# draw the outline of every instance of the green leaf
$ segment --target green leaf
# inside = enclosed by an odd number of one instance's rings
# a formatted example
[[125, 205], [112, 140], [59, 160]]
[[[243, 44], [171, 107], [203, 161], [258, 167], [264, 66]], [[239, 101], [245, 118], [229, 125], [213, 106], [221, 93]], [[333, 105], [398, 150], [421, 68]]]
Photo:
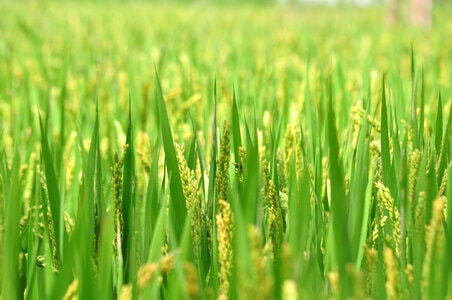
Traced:
[[[444, 252], [445, 258], [444, 256], [443, 282], [442, 286], [446, 291], [448, 297], [452, 297], [452, 268], [450, 268], [452, 261], [450, 254], [452, 250], [452, 206], [449, 201], [446, 206], [447, 212], [447, 216], [445, 229], [446, 229], [445, 233], [446, 237], [446, 248]], [[452, 169], [449, 165], [447, 183], [446, 199], [452, 199]]]
[[438, 95], [437, 113], [436, 115], [435, 136], [435, 148], [437, 153], [439, 154], [441, 150], [442, 139], [443, 131], [443, 108], [441, 96], [441, 92], [439, 92]]
[[242, 207], [247, 224], [257, 224], [257, 218], [260, 202], [261, 204], [260, 185], [260, 170], [259, 153], [257, 144], [257, 140], [254, 140], [249, 131], [248, 123], [245, 120], [246, 136], [246, 159], [244, 169], [244, 177], [243, 182], [244, 198], [241, 199]]
[[152, 262], [156, 261], [160, 258], [161, 254], [162, 247], [165, 243], [166, 235], [165, 236], [167, 224], [166, 213], [166, 206], [162, 205], [159, 212], [158, 217], [155, 224], [155, 233], [152, 237], [151, 245], [147, 260], [148, 262]]
[[212, 139], [210, 160], [209, 175], [208, 199], [207, 205], [208, 211], [208, 215], [211, 220], [215, 220], [215, 215], [213, 211], [214, 206], [216, 206], [215, 199], [215, 180], [216, 176], [217, 144], [217, 104], [216, 83], [216, 79], [214, 82], [214, 98], [213, 121], [211, 131]]
[[46, 136], [47, 136], [47, 132], [44, 128], [41, 117], [39, 117], [41, 133], [41, 139], [42, 159], [44, 163], [45, 175], [47, 184], [48, 196], [50, 204], [50, 209], [53, 222], [54, 226], [56, 242], [57, 246], [57, 255], [60, 260], [62, 257], [62, 243], [64, 231], [63, 228], [63, 213], [61, 208], [61, 204], [62, 200], [60, 194], [53, 159], [51, 155], [49, 145]]
[[350, 292], [350, 280], [345, 268], [346, 264], [350, 262], [351, 255], [350, 250], [349, 236], [345, 224], [347, 224], [348, 206], [349, 206], [345, 192], [344, 173], [341, 156], [339, 156], [339, 147], [337, 137], [335, 114], [333, 110], [332, 89], [330, 81], [328, 87], [328, 135], [330, 167], [331, 195], [332, 228], [334, 237], [335, 251], [339, 272], [341, 296], [345, 298]]
[[19, 257], [20, 249], [19, 226], [21, 215], [22, 203], [18, 201], [21, 197], [20, 189], [21, 181], [19, 177], [20, 163], [20, 158], [16, 148], [15, 150], [11, 172], [8, 171], [6, 154], [3, 150], [1, 157], [2, 175], [2, 180], [5, 215], [4, 223], [5, 229], [1, 255], [5, 255], [2, 258], [2, 297], [5, 299], [18, 299], [22, 297], [24, 291], [20, 289], [19, 274]]
[[136, 228], [138, 224], [138, 219], [136, 203], [136, 193], [135, 154], [133, 134], [131, 113], [130, 98], [129, 99], [129, 112], [128, 127], [126, 139], [127, 150], [124, 155], [123, 174], [123, 199], [122, 208], [124, 227], [122, 250], [124, 260], [125, 272], [124, 277], [125, 283], [135, 283], [136, 269], [136, 250], [137, 245], [136, 236]]
[[424, 139], [424, 130], [425, 100], [425, 93], [424, 72], [422, 69], [420, 83], [421, 84], [420, 89], [420, 93], [421, 101], [420, 106], [419, 125], [418, 132], [417, 137], [418, 135], [417, 147], [423, 149]]
[[[382, 89], [381, 116], [381, 141], [380, 139], [381, 147], [381, 155], [382, 165], [383, 181], [384, 185], [389, 188], [392, 194], [394, 193], [395, 178], [394, 169], [392, 165], [390, 152], [389, 129], [389, 123], [387, 113], [385, 85], [385, 77], [383, 77]], [[391, 195], [395, 198], [394, 195]]]
[[101, 217], [100, 229], [99, 246], [98, 265], [99, 275], [97, 285], [97, 296], [105, 297], [109, 299], [113, 299], [113, 280], [112, 276], [113, 274], [114, 266], [112, 262], [113, 252], [112, 242], [114, 239], [114, 215], [113, 211], [108, 211], [110, 212], [103, 211]]
[[145, 256], [143, 260], [146, 261], [149, 251], [151, 244], [151, 240], [155, 232], [155, 228], [161, 204], [159, 192], [158, 171], [158, 159], [154, 159], [159, 157], [159, 147], [157, 147], [157, 143], [154, 143], [152, 155], [151, 165], [150, 170], [146, 195], [143, 227], [144, 231], [144, 244], [143, 255]]
[[233, 94], [232, 109], [232, 135], [234, 155], [236, 160], [236, 163], [238, 163], [239, 157], [239, 149], [242, 145], [240, 129], [240, 123], [238, 110], [236, 96], [234, 90]]
[[[162, 205], [159, 212], [158, 218], [155, 224], [155, 232], [152, 238], [150, 249], [147, 261], [150, 262], [154, 262], [158, 261], [161, 256], [161, 250], [165, 243], [166, 239], [167, 226], [166, 211], [166, 206]], [[150, 299], [158, 299], [159, 287], [160, 283], [159, 280], [159, 276], [155, 276], [151, 284], [150, 291]], [[156, 271], [157, 273], [160, 272], [160, 266]]]
[[93, 261], [97, 247], [98, 239], [97, 235], [100, 231], [97, 226], [99, 226], [98, 221], [99, 207], [102, 200], [101, 197], [102, 190], [101, 185], [101, 169], [99, 143], [99, 121], [98, 112], [96, 108], [96, 118], [93, 130], [88, 157], [84, 173], [83, 184], [83, 195], [80, 200], [77, 218], [76, 240], [80, 243], [78, 247], [79, 251], [78, 262], [79, 272], [78, 276], [79, 282], [79, 294], [81, 298], [89, 298], [94, 297], [96, 291], [94, 282]]
[[162, 92], [160, 81], [157, 72], [156, 74], [156, 84], [158, 88], [157, 95], [157, 99], [159, 115], [161, 127], [161, 132], [165, 155], [165, 162], [166, 170], [169, 176], [170, 182], [170, 195], [171, 193], [169, 209], [170, 218], [175, 230], [175, 234], [177, 239], [181, 238], [187, 212], [186, 209], [185, 198], [183, 193], [180, 175], [171, 128]]
[[[350, 192], [349, 229], [351, 241], [352, 259], [357, 262], [356, 267], [361, 267], [358, 263], [362, 258], [362, 252], [364, 245], [364, 234], [368, 226], [368, 217], [370, 201], [369, 189], [371, 192], [373, 183], [371, 179], [369, 183], [368, 173], [369, 175], [369, 149], [367, 143], [367, 136], [370, 135], [366, 120], [362, 117], [362, 126], [360, 130], [354, 153], [356, 163], [352, 162], [351, 175]], [[373, 179], [373, 172], [371, 176]]]

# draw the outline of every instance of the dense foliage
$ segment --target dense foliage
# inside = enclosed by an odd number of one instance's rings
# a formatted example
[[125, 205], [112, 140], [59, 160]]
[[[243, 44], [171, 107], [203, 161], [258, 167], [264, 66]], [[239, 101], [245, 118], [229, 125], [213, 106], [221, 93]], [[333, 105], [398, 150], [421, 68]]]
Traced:
[[452, 228], [452, 214], [447, 200], [452, 197], [451, 155], [452, 151], [452, 23], [448, 18], [447, 7], [438, 7], [432, 31], [420, 31], [400, 25], [391, 29], [383, 26], [384, 11], [379, 8], [214, 7], [149, 5], [144, 3], [88, 4], [31, 2], [23, 4], [0, 3], [0, 114], [1, 118], [0, 201], [0, 299], [56, 299], [137, 298], [150, 299], [297, 299], [315, 298], [440, 299], [452, 296]]

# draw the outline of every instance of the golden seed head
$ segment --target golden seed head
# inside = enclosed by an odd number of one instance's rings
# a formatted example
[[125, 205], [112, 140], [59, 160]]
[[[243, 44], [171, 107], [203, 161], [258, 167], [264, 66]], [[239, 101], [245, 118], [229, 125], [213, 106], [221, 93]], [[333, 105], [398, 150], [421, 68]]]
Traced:
[[133, 299], [132, 286], [129, 284], [125, 284], [127, 285], [123, 285], [120, 293], [119, 300], [128, 300]]
[[19, 178], [22, 182], [22, 180], [27, 171], [28, 167], [28, 165], [27, 164], [23, 164], [20, 167], [19, 174]]
[[[395, 253], [396, 257], [400, 258], [401, 236], [401, 231], [400, 214], [397, 208], [394, 204], [394, 201], [391, 194], [389, 189], [382, 184], [384, 183], [378, 182], [375, 184], [378, 190], [379, 197], [387, 211], [393, 228], [392, 238], [394, 239]], [[386, 215], [382, 218], [382, 222], [384, 217], [388, 217]], [[383, 225], [380, 226], [383, 227]]]
[[73, 231], [73, 230], [75, 227], [75, 222], [73, 218], [68, 214], [70, 213], [64, 212], [64, 219], [65, 229], [68, 235], [70, 236]]
[[339, 276], [338, 272], [334, 271], [328, 273], [328, 279], [330, 283], [331, 287], [331, 292], [332, 290], [333, 295], [337, 295], [339, 291]]
[[218, 197], [218, 199], [222, 199], [224, 200], [228, 199], [229, 183], [229, 177], [230, 155], [230, 126], [228, 122], [224, 120], [223, 134], [220, 148], [220, 152], [217, 163], [217, 171], [216, 182]]
[[137, 150], [136, 150], [138, 158], [139, 158], [144, 171], [148, 176], [150, 172], [151, 158], [151, 145], [149, 135], [145, 132], [141, 131], [138, 133], [137, 142]]
[[408, 281], [410, 284], [414, 284], [414, 268], [412, 264], [407, 264], [405, 271], [405, 273], [407, 277]]
[[415, 150], [410, 152], [408, 157], [409, 173], [408, 177], [409, 195], [409, 203], [411, 208], [412, 208], [416, 190], [417, 179], [420, 163], [420, 159], [421, 155], [419, 150], [417, 149]]
[[298, 299], [298, 288], [296, 282], [292, 279], [287, 279], [283, 282], [282, 295], [282, 299], [290, 300], [294, 300]]
[[423, 236], [423, 233], [425, 229], [425, 211], [426, 199], [426, 195], [425, 191], [420, 191], [418, 197], [418, 201], [415, 210], [414, 214], [415, 214], [414, 222], [415, 228], [415, 233], [419, 236]]
[[256, 299], [268, 299], [272, 293], [273, 283], [273, 278], [270, 274], [267, 268], [267, 251], [263, 246], [263, 236], [255, 224], [248, 227], [248, 236], [250, 243], [250, 259], [252, 263], [252, 275], [250, 279], [244, 276], [243, 281], [246, 285], [244, 287], [247, 295], [254, 295]]
[[120, 159], [115, 153], [113, 166], [111, 167], [112, 175], [112, 181], [111, 186], [113, 195], [113, 199], [115, 208], [115, 235], [118, 239], [122, 239], [123, 231], [123, 219], [122, 206], [123, 178], [122, 168], [123, 166], [123, 158]]
[[236, 164], [236, 173], [240, 174], [239, 175], [239, 182], [243, 184], [244, 169], [246, 162], [246, 150], [245, 148], [241, 146], [238, 150], [239, 150], [239, 160]]
[[370, 247], [366, 244], [364, 247], [365, 253], [364, 251], [365, 257], [366, 268], [367, 274], [366, 278], [367, 280], [367, 290], [370, 295], [372, 292], [377, 274], [377, 269], [378, 253], [376, 249]]
[[125, 134], [123, 129], [122, 126], [118, 120], [114, 121], [115, 128], [117, 137], [117, 144], [119, 147], [123, 147], [123, 145], [126, 145], [126, 134]]
[[29, 166], [26, 178], [25, 177], [24, 192], [23, 196], [24, 198], [23, 203], [24, 209], [25, 211], [30, 208], [30, 201], [33, 190], [34, 180], [35, 173], [37, 168], [36, 165], [37, 161], [35, 152], [30, 153]]
[[188, 168], [184, 155], [184, 145], [180, 145], [176, 144], [176, 155], [180, 173], [183, 192], [186, 200], [186, 207], [192, 218], [191, 231], [195, 258], [198, 262], [200, 258], [201, 239], [203, 224], [204, 224], [202, 214], [202, 202], [201, 193], [198, 188], [198, 182], [196, 172]]
[[105, 157], [109, 154], [110, 146], [110, 140], [106, 137], [102, 137], [101, 142], [100, 140], [100, 145], [99, 149], [101, 157]]
[[363, 272], [362, 270], [357, 268], [354, 264], [350, 263], [346, 263], [345, 267], [347, 274], [351, 277], [353, 284], [354, 299], [364, 299], [366, 298], [366, 294], [364, 280]]
[[196, 268], [192, 263], [186, 262], [185, 262], [183, 266], [186, 276], [186, 287], [187, 295], [189, 299], [198, 299], [199, 297], [199, 288], [197, 276], [197, 272]]
[[63, 300], [77, 300], [78, 298], [78, 279], [74, 279], [73, 281], [68, 287], [64, 296], [63, 295]]
[[229, 278], [231, 274], [232, 268], [233, 251], [232, 247], [233, 231], [233, 217], [231, 208], [229, 203], [221, 199], [219, 200], [220, 207], [220, 212], [216, 215], [217, 229], [218, 251], [220, 270], [220, 275], [219, 273], [220, 281], [220, 297], [224, 297], [228, 298], [229, 292]]
[[[161, 273], [167, 273], [174, 269], [175, 265], [175, 257], [174, 253], [170, 253], [161, 257], [159, 262], [148, 263], [140, 267], [137, 274], [137, 286], [140, 291], [150, 284], [151, 284], [154, 278]], [[159, 274], [156, 273], [159, 272]]]
[[[50, 244], [50, 248], [51, 248], [53, 268], [58, 271], [59, 266], [59, 262], [57, 254], [57, 247], [54, 223], [50, 207], [51, 206], [47, 205], [47, 207], [43, 207], [43, 213], [47, 215], [48, 221], [48, 225]], [[41, 172], [39, 172], [40, 180], [42, 188], [44, 192], [44, 195], [47, 199], [47, 203], [49, 204], [50, 202], [48, 192], [48, 188], [46, 179], [45, 175]]]
[[381, 156], [381, 145], [379, 140], [374, 140], [370, 143], [369, 148], [371, 153], [373, 157], [379, 159]]
[[436, 285], [440, 284], [442, 277], [441, 270], [442, 270], [445, 236], [443, 221], [443, 211], [445, 203], [444, 197], [438, 197], [433, 203], [432, 215], [430, 223], [427, 227], [425, 236], [426, 238], [426, 251], [423, 264], [422, 273], [422, 280], [421, 293], [423, 298], [429, 298], [429, 291], [431, 288], [430, 284]]
[[386, 281], [385, 285], [386, 289], [386, 292], [388, 299], [399, 299], [400, 295], [399, 291], [398, 264], [391, 248], [387, 247], [384, 247], [384, 252], [383, 252], [385, 267], [386, 277]]

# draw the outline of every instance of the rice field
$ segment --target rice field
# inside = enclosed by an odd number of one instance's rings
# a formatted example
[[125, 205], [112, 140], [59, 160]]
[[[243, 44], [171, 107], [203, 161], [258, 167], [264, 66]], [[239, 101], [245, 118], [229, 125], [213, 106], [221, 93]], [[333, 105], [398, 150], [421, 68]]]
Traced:
[[452, 22], [448, 16], [451, 6], [443, 3], [436, 6], [432, 30], [413, 29], [403, 22], [394, 27], [384, 26], [385, 7], [285, 7], [250, 4], [153, 4], [141, 2], [105, 3], [35, 1], [16, 3], [0, 2], [0, 179], [0, 299], [448, 299], [452, 299], [452, 214], [448, 200], [452, 198]]

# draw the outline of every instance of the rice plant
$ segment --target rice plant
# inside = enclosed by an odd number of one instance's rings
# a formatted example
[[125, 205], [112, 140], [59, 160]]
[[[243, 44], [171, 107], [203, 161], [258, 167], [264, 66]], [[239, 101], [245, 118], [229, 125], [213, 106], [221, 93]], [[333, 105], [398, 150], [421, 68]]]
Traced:
[[448, 201], [452, 196], [451, 146], [452, 123], [451, 22], [441, 9], [435, 12], [437, 23], [429, 32], [403, 27], [382, 28], [382, 8], [287, 8], [251, 5], [224, 6], [157, 5], [138, 2], [101, 4], [58, 2], [22, 4], [0, 2], [0, 94], [1, 138], [0, 179], [0, 298], [7, 299], [276, 299], [374, 298], [379, 299], [443, 299], [452, 297], [451, 232], [452, 215]]

